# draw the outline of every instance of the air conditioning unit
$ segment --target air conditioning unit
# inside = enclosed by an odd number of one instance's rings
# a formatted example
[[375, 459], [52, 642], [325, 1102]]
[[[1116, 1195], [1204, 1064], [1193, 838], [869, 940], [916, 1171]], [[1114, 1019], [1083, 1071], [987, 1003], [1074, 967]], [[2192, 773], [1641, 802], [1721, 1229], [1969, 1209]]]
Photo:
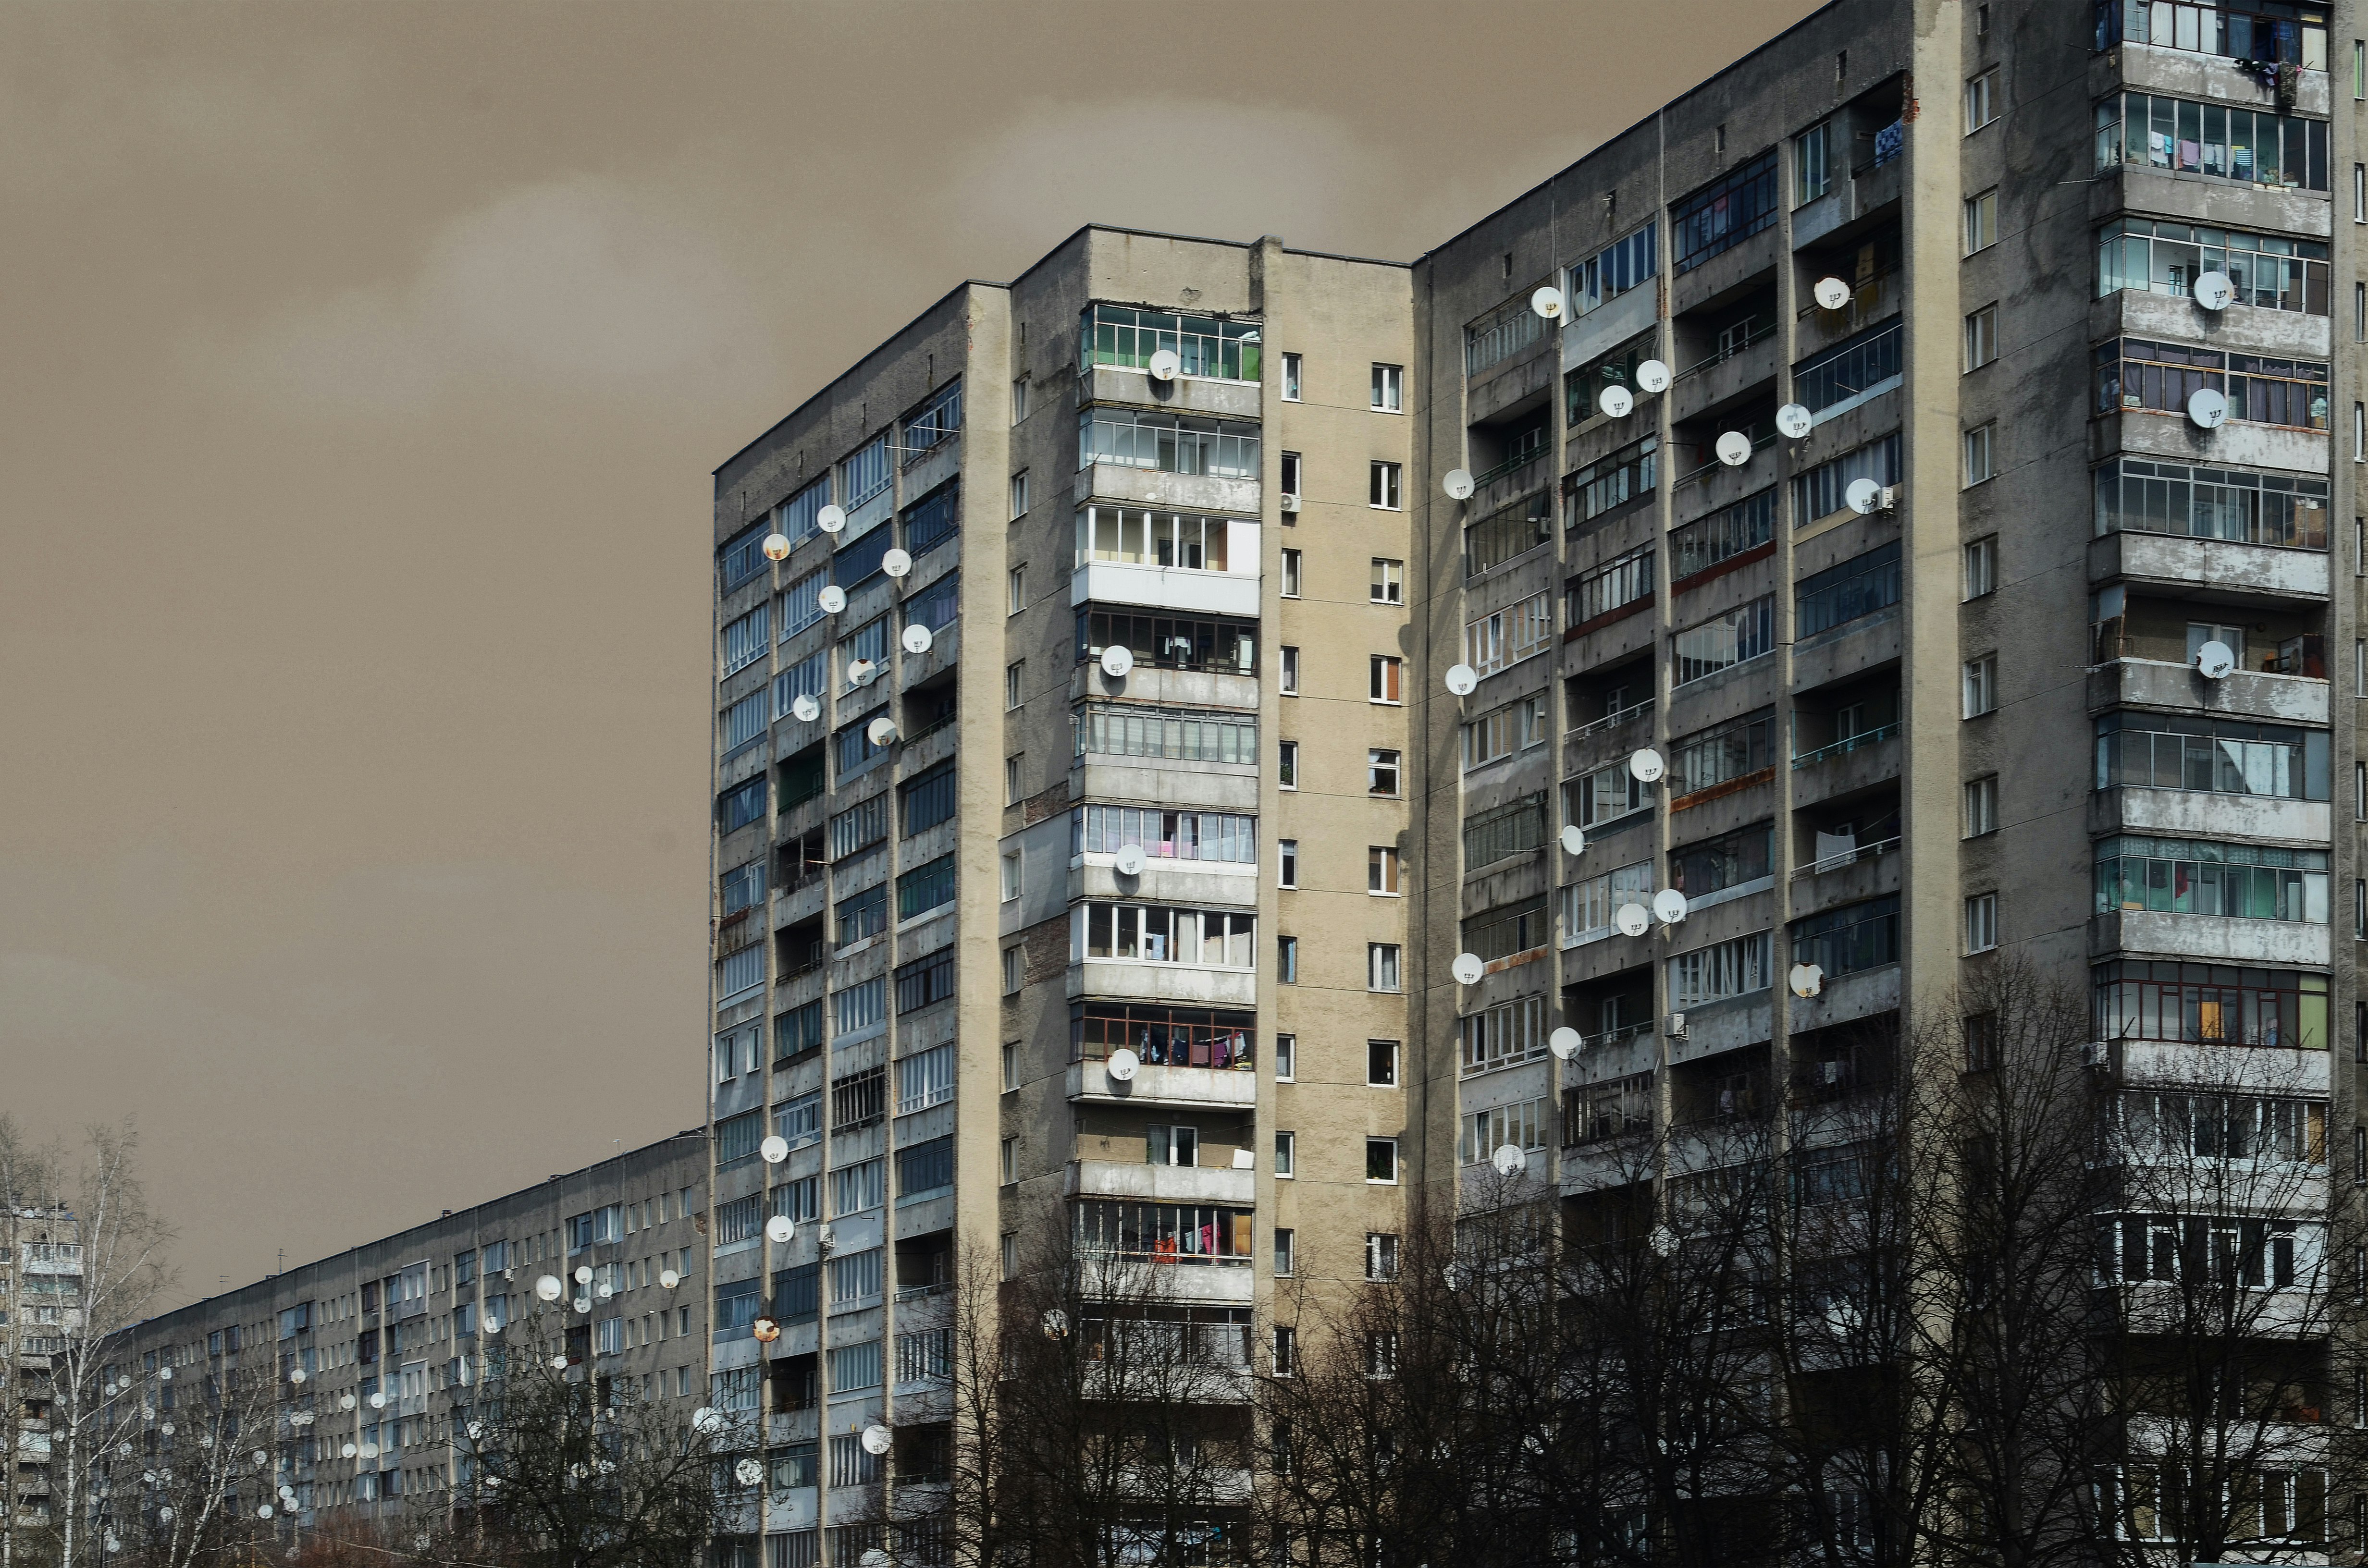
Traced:
[[1286, 515], [1297, 515], [1301, 509], [1301, 499], [1298, 495], [1286, 494], [1280, 497], [1279, 504], [1281, 512]]
[[1896, 485], [1885, 485], [1880, 489], [1878, 500], [1878, 510], [1886, 512], [1896, 510], [1898, 504], [1900, 488]]
[[2085, 1042], [2081, 1048], [2081, 1058], [2082, 1065], [2094, 1068], [2103, 1068], [2111, 1065], [2111, 1044], [2105, 1041]]
[[1673, 1012], [1667, 1016], [1667, 1034], [1673, 1039], [1684, 1039], [1687, 1034], [1687, 1015], [1681, 1012]]

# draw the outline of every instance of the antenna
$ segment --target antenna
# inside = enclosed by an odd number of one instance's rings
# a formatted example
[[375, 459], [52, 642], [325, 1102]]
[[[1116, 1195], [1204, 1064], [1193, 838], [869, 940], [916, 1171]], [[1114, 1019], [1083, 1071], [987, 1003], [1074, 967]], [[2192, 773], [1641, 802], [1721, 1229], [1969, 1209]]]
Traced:
[[1131, 650], [1123, 645], [1114, 644], [1104, 648], [1100, 657], [1100, 665], [1106, 676], [1111, 679], [1124, 679], [1132, 670], [1133, 662]]
[[1133, 1050], [1121, 1047], [1110, 1052], [1106, 1063], [1106, 1073], [1110, 1079], [1121, 1083], [1132, 1082], [1140, 1068], [1140, 1059]]
[[1144, 850], [1138, 845], [1130, 844], [1121, 846], [1116, 853], [1114, 859], [1114, 868], [1120, 874], [1131, 877], [1139, 876], [1144, 869], [1145, 860]]
[[1599, 408], [1609, 418], [1624, 418], [1634, 408], [1634, 397], [1626, 387], [1615, 384], [1605, 387], [1599, 397]]
[[1638, 388], [1648, 394], [1656, 394], [1666, 391], [1672, 382], [1671, 372], [1667, 364], [1655, 358], [1640, 362], [1635, 370], [1634, 379]]
[[913, 558], [910, 553], [900, 548], [891, 548], [883, 553], [882, 560], [882, 569], [885, 574], [894, 579], [901, 579], [909, 574], [913, 565]]
[[1475, 483], [1473, 475], [1466, 470], [1457, 469], [1452, 471], [1445, 475], [1442, 482], [1444, 492], [1452, 499], [1460, 501], [1468, 499], [1474, 493]]
[[917, 623], [907, 625], [899, 641], [907, 653], [917, 655], [928, 653], [933, 645], [933, 634], [928, 627]]
[[1163, 382], [1172, 381], [1180, 371], [1181, 364], [1179, 356], [1173, 350], [1162, 349], [1153, 353], [1146, 365], [1146, 370], [1153, 380]]
[[1630, 903], [1622, 905], [1615, 914], [1614, 922], [1616, 927], [1622, 934], [1632, 937], [1643, 936], [1650, 927], [1650, 915], [1642, 903]]
[[1560, 841], [1565, 852], [1574, 856], [1581, 853], [1587, 845], [1583, 830], [1577, 824], [1567, 824], [1560, 832]]
[[1740, 466], [1748, 461], [1752, 454], [1752, 443], [1748, 435], [1740, 430], [1730, 430], [1720, 434], [1714, 445], [1715, 455], [1722, 464], [1731, 467]]
[[2196, 668], [2205, 678], [2215, 681], [2223, 679], [2234, 671], [2236, 661], [2233, 651], [2224, 643], [2214, 640], [2203, 642], [2196, 654]]
[[1468, 985], [1475, 983], [1482, 978], [1485, 971], [1485, 962], [1475, 954], [1467, 952], [1457, 955], [1451, 967], [1453, 978], [1462, 984]]
[[1813, 288], [1813, 297], [1819, 307], [1827, 311], [1842, 310], [1850, 301], [1851, 292], [1848, 284], [1839, 277], [1827, 276], [1818, 279]]
[[803, 722], [812, 722], [820, 716], [820, 706], [818, 700], [811, 694], [801, 694], [792, 699], [791, 711], [795, 719]]
[[1582, 1038], [1575, 1028], [1565, 1026], [1555, 1028], [1550, 1037], [1549, 1045], [1551, 1051], [1557, 1059], [1568, 1061], [1577, 1054], [1583, 1045]]
[[1531, 297], [1531, 307], [1537, 315], [1549, 322], [1558, 321], [1565, 314], [1565, 302], [1560, 290], [1549, 285], [1536, 290]]
[[816, 512], [815, 526], [823, 532], [835, 535], [846, 528], [847, 515], [845, 509], [834, 504], [823, 506]]
[[2192, 423], [2203, 429], [2215, 429], [2224, 425], [2227, 417], [2228, 405], [2225, 392], [2205, 386], [2192, 392], [2187, 401], [2187, 414]]
[[1458, 663], [1446, 671], [1444, 679], [1448, 691], [1460, 698], [1470, 695], [1476, 687], [1479, 677], [1477, 672], [1468, 665]]
[[2208, 270], [2197, 276], [2192, 286], [2193, 298], [2198, 305], [2206, 310], [2216, 312], [2224, 310], [2235, 301], [2236, 293], [2232, 280], [2226, 273], [2216, 270]]
[[1861, 515], [1871, 515], [1880, 504], [1882, 487], [1870, 478], [1861, 477], [1851, 481], [1845, 490], [1845, 501], [1851, 510]]
[[1812, 426], [1814, 420], [1813, 413], [1804, 405], [1794, 403], [1784, 404], [1779, 408], [1775, 415], [1775, 423], [1780, 432], [1788, 438], [1798, 439], [1806, 435]]
[[1653, 783], [1661, 778], [1665, 771], [1665, 764], [1659, 754], [1651, 748], [1644, 748], [1632, 755], [1628, 764], [1631, 775], [1642, 783]]

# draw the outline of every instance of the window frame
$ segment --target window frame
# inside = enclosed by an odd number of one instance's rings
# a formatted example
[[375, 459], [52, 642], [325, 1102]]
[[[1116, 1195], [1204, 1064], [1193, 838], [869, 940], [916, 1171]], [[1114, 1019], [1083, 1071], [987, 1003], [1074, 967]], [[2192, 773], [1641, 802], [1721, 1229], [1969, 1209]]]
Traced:
[[1404, 366], [1374, 362], [1372, 366], [1371, 392], [1371, 411], [1390, 414], [1404, 414]]
[[[1402, 1186], [1399, 1142], [1398, 1138], [1370, 1135], [1366, 1139], [1366, 1166], [1365, 1184], [1369, 1186]], [[1380, 1176], [1373, 1175], [1376, 1153], [1385, 1153], [1388, 1175]]]
[[1369, 510], [1403, 511], [1403, 464], [1381, 460], [1372, 460], [1369, 466]]
[[1998, 239], [1998, 213], [1999, 187], [1993, 186], [1963, 199], [1964, 218], [1961, 237], [1964, 256], [1969, 257], [1995, 245]]

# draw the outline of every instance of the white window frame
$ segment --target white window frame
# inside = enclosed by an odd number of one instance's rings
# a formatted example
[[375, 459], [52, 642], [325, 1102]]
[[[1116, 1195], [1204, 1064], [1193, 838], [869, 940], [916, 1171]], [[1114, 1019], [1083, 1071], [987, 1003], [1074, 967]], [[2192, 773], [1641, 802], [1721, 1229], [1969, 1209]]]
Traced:
[[[1398, 1139], [1392, 1137], [1367, 1136], [1366, 1142], [1367, 1160], [1365, 1184], [1375, 1186], [1397, 1186], [1402, 1184], [1402, 1158]], [[1385, 1178], [1373, 1176], [1370, 1174], [1372, 1151], [1376, 1145], [1384, 1146], [1389, 1150], [1391, 1175]]]
[[1301, 353], [1286, 351], [1280, 355], [1280, 388], [1279, 394], [1281, 401], [1296, 403], [1304, 400], [1304, 358]]
[[1999, 187], [1993, 187], [1964, 199], [1964, 204], [1963, 244], [1964, 256], [1970, 256], [1994, 245], [1998, 240], [1998, 210]]
[[1020, 518], [1029, 511], [1030, 505], [1030, 471], [1023, 469], [1011, 475], [1009, 494], [1009, 517], [1014, 520]]
[[1402, 464], [1374, 459], [1370, 464], [1369, 480], [1369, 509], [1398, 511], [1403, 509]]
[[1295, 1131], [1279, 1129], [1274, 1136], [1273, 1175], [1277, 1180], [1295, 1179]]
[[1299, 854], [1297, 838], [1279, 838], [1277, 842], [1278, 853], [1278, 888], [1294, 891], [1298, 886], [1297, 875]]
[[1994, 713], [1998, 708], [1998, 683], [1997, 653], [1991, 652], [1964, 662], [1962, 670], [1962, 718], [1969, 720]]
[[1020, 613], [1027, 606], [1025, 580], [1025, 562], [1008, 569], [1007, 575], [1008, 590], [1007, 615]]
[[1967, 780], [1964, 788], [1964, 813], [1962, 835], [1968, 838], [1986, 836], [1998, 831], [1998, 775], [1991, 774]]
[[1968, 373], [1995, 362], [1999, 357], [1998, 331], [1998, 303], [1994, 301], [1968, 313], [1965, 318], [1964, 371]]
[[1281, 645], [1278, 662], [1280, 695], [1297, 696], [1300, 688], [1299, 649], [1296, 645]]
[[1285, 598], [1299, 598], [1303, 597], [1304, 555], [1301, 550], [1293, 548], [1281, 549], [1280, 597]]
[[1405, 601], [1405, 569], [1403, 561], [1390, 558], [1371, 558], [1372, 570], [1369, 588], [1369, 602], [1386, 605], [1403, 605]]
[[1963, 484], [1970, 489], [1998, 477], [1997, 425], [1994, 420], [1964, 430], [1963, 438], [1964, 462]]
[[1998, 894], [1993, 892], [1971, 895], [1965, 901], [1965, 951], [1968, 956], [1995, 950], [1998, 945]]
[[1966, 80], [1964, 98], [1965, 117], [1964, 135], [1969, 136], [1999, 119], [1996, 100], [1999, 73], [1998, 68], [1994, 66]]
[[1400, 414], [1404, 413], [1404, 369], [1402, 366], [1374, 362], [1372, 367], [1371, 390], [1371, 409], [1375, 412]]
[[[1369, 702], [1377, 705], [1404, 706], [1404, 661], [1395, 655], [1370, 655], [1369, 669]], [[1376, 694], [1394, 690], [1395, 695]]]
[[1404, 989], [1403, 952], [1401, 944], [1368, 942], [1368, 991], [1383, 994], [1400, 994]]
[[1278, 763], [1278, 790], [1295, 791], [1299, 790], [1299, 743], [1293, 739], [1279, 742]]
[[1963, 599], [1969, 601], [1987, 596], [1997, 591], [1998, 536], [1990, 535], [1966, 542], [1963, 548]]

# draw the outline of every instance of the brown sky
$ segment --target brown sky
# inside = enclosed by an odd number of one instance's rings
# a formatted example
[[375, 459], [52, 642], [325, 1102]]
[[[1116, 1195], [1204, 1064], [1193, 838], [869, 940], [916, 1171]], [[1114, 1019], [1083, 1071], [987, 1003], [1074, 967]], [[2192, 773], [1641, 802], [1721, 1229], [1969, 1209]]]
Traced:
[[703, 1113], [710, 470], [962, 277], [1006, 278], [1087, 220], [1408, 259], [1813, 8], [1808, 0], [1558, 0], [1553, 4], [694, 4], [119, 5], [13, 3], [0, 11], [0, 1108], [38, 1128], [135, 1114], [191, 1295], [316, 1256], [697, 1122]]

